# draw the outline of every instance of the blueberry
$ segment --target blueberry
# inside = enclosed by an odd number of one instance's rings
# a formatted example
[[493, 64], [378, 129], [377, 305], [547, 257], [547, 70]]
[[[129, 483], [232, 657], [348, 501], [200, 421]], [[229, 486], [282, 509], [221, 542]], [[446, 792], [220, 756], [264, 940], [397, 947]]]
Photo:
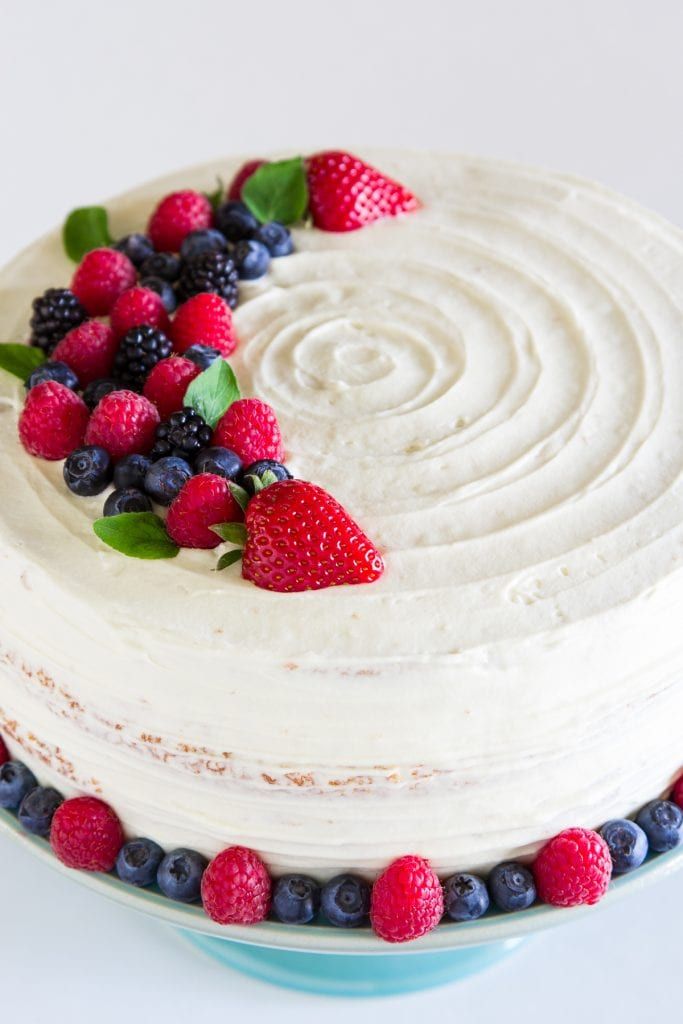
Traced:
[[179, 848], [165, 855], [161, 861], [157, 873], [157, 883], [163, 894], [172, 899], [188, 903], [195, 902], [200, 896], [202, 876], [208, 864], [207, 859], [196, 851], [184, 848]]
[[482, 916], [487, 910], [489, 906], [489, 895], [485, 882], [479, 876], [463, 873], [457, 873], [447, 879], [444, 885], [445, 912], [453, 921], [467, 921], [474, 920]]
[[525, 909], [531, 906], [536, 898], [536, 888], [531, 871], [519, 862], [508, 861], [500, 864], [493, 868], [488, 879], [488, 888], [492, 901], [502, 911], [513, 911]]
[[106, 450], [99, 446], [86, 446], [74, 450], [67, 458], [64, 464], [63, 473], [66, 484], [72, 492], [80, 496], [91, 496], [100, 493], [111, 480], [112, 472], [111, 458]]
[[50, 361], [42, 364], [32, 371], [25, 383], [25, 387], [30, 390], [37, 385], [45, 381], [56, 381], [75, 391], [79, 388], [79, 382], [77, 376], [73, 371], [66, 363], [58, 361]]
[[633, 821], [626, 819], [614, 819], [605, 823], [599, 831], [608, 846], [612, 862], [614, 875], [626, 873], [640, 866], [643, 862], [648, 852], [648, 839], [642, 828]]
[[194, 469], [196, 473], [212, 473], [233, 481], [237, 479], [242, 468], [242, 463], [238, 455], [230, 449], [216, 446], [203, 449], [199, 452], [194, 461]]
[[216, 213], [216, 224], [221, 233], [231, 242], [236, 242], [253, 237], [259, 227], [259, 222], [243, 203], [236, 201], [227, 201], [220, 206]]
[[114, 248], [123, 253], [129, 258], [136, 268], [140, 268], [144, 261], [154, 254], [154, 247], [151, 241], [146, 235], [139, 233], [133, 233], [122, 238], [114, 244]]
[[152, 510], [151, 500], [142, 491], [135, 488], [130, 488], [116, 489], [109, 494], [104, 504], [103, 513], [105, 517], [128, 513], [148, 512]]
[[12, 810], [18, 808], [25, 796], [38, 785], [34, 775], [23, 763], [16, 761], [7, 761], [0, 768], [0, 807]]
[[180, 252], [181, 259], [186, 261], [191, 260], [206, 252], [227, 251], [228, 245], [226, 237], [219, 231], [215, 229], [205, 229], [188, 232], [181, 245]]
[[252, 497], [255, 493], [254, 481], [251, 477], [257, 477], [262, 480], [263, 475], [268, 471], [272, 472], [278, 480], [292, 479], [292, 475], [284, 465], [274, 460], [267, 459], [263, 459], [255, 462], [246, 467], [243, 471], [240, 484]]
[[321, 898], [322, 910], [327, 919], [332, 925], [345, 928], [358, 927], [366, 922], [370, 906], [370, 885], [360, 877], [350, 874], [340, 874], [329, 881], [322, 887]]
[[276, 221], [271, 221], [260, 226], [255, 233], [255, 239], [265, 245], [269, 252], [270, 256], [274, 258], [286, 256], [293, 252], [293, 244], [290, 231], [282, 224]]
[[265, 245], [255, 240], [244, 240], [237, 243], [233, 250], [233, 259], [241, 280], [253, 280], [261, 277], [267, 272], [270, 261], [270, 254]]
[[159, 867], [164, 857], [164, 850], [155, 842], [146, 838], [136, 838], [126, 842], [119, 852], [116, 862], [116, 871], [120, 879], [129, 884], [139, 887], [152, 885], [156, 880]]
[[122, 384], [113, 378], [102, 378], [93, 381], [85, 387], [82, 397], [89, 409], [93, 410], [106, 395], [122, 388]]
[[184, 358], [186, 358], [193, 362], [203, 370], [208, 368], [215, 360], [221, 356], [220, 351], [207, 345], [199, 344], [194, 344], [186, 349], [182, 354]]
[[318, 912], [320, 905], [320, 888], [317, 882], [309, 876], [291, 874], [280, 877], [275, 884], [273, 892], [272, 908], [274, 916], [285, 924], [306, 924], [311, 922]]
[[637, 824], [643, 829], [648, 840], [650, 849], [658, 853], [665, 852], [679, 845], [683, 836], [683, 811], [674, 803], [664, 800], [653, 800], [643, 807], [636, 817]]
[[156, 292], [161, 297], [164, 307], [168, 313], [174, 312], [177, 305], [177, 299], [172, 284], [158, 276], [148, 276], [140, 279], [140, 286]]
[[140, 268], [140, 274], [141, 278], [153, 277], [159, 277], [168, 282], [172, 283], [177, 280], [180, 272], [181, 263], [179, 257], [171, 253], [163, 252], [151, 254], [143, 263]]
[[19, 820], [24, 829], [33, 834], [45, 837], [49, 835], [53, 815], [65, 798], [54, 788], [37, 786], [28, 792], [21, 802], [18, 813]]
[[139, 490], [143, 490], [146, 473], [152, 464], [150, 459], [140, 454], [133, 454], [124, 457], [117, 463], [114, 469], [113, 479], [114, 487], [118, 489], [135, 488]]
[[185, 483], [194, 474], [188, 462], [175, 456], [167, 456], [152, 464], [145, 476], [145, 491], [154, 501], [161, 505], [170, 505]]

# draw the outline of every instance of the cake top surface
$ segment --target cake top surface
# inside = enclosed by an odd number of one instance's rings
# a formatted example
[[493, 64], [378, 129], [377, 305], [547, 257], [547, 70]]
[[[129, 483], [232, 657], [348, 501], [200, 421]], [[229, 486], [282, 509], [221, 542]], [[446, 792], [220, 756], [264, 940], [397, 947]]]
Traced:
[[[166, 642], [279, 661], [337, 663], [360, 675], [404, 660], [483, 663], [533, 639], [547, 645], [601, 613], [614, 613], [637, 600], [658, 615], [669, 615], [683, 557], [682, 493], [683, 253], [680, 233], [645, 210], [598, 186], [566, 176], [491, 161], [453, 156], [385, 151], [360, 154], [406, 184], [424, 203], [419, 211], [341, 236], [303, 228], [294, 231], [296, 255], [274, 262], [266, 279], [244, 283], [235, 321], [240, 344], [231, 362], [246, 395], [257, 395], [275, 408], [285, 436], [288, 464], [295, 476], [315, 481], [335, 495], [376, 542], [385, 557], [387, 572], [371, 586], [279, 595], [257, 589], [233, 570], [213, 574], [214, 553], [184, 550], [173, 561], [140, 563], [103, 547], [91, 529], [102, 499], [76, 499], [60, 485], [61, 465], [29, 458], [19, 446], [15, 427], [23, 388], [3, 373], [0, 383], [0, 536], [6, 557], [16, 558], [34, 597], [80, 615], [86, 632], [104, 623], [146, 652], [150, 631]], [[72, 269], [54, 232], [27, 249], [0, 275], [2, 341], [23, 341], [32, 298], [47, 286], [67, 285]], [[228, 178], [240, 161], [229, 160], [186, 171], [145, 186], [107, 204], [117, 235], [139, 229], [160, 196], [178, 187], [212, 188], [217, 171]]]

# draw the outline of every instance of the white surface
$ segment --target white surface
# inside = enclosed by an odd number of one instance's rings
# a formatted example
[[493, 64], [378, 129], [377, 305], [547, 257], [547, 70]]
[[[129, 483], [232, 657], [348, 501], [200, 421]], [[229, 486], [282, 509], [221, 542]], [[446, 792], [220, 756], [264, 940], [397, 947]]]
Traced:
[[[104, 5], [67, 2], [53, 5], [4, 3], [0, 36], [0, 78], [4, 140], [0, 179], [0, 260], [6, 258], [72, 207], [124, 189], [165, 170], [228, 152], [357, 143], [427, 146], [504, 156], [596, 177], [682, 223], [680, 98], [683, 81], [679, 57], [683, 12], [677, 3], [577, 2], [570, 6], [540, 3], [345, 2], [344, 13], [318, 2], [204, 3], [161, 3]], [[243, 1012], [252, 1020], [377, 1020], [377, 1004], [345, 1005], [281, 992], [238, 977], [188, 952], [155, 923], [133, 916], [60, 879], [37, 863], [20, 861], [14, 848], [0, 841], [0, 904], [3, 908], [2, 1011], [9, 1020], [92, 1019], [94, 1006], [98, 1021], [191, 1016], [197, 1022]], [[670, 882], [541, 938], [492, 973], [439, 992], [393, 1000], [381, 1008], [395, 1020], [436, 1020], [454, 1013], [479, 1021], [574, 1020], [577, 1003], [566, 999], [568, 978], [580, 1003], [629, 1023], [661, 1015], [679, 1004], [672, 980], [677, 976], [680, 923], [672, 909], [681, 903], [683, 881]]]

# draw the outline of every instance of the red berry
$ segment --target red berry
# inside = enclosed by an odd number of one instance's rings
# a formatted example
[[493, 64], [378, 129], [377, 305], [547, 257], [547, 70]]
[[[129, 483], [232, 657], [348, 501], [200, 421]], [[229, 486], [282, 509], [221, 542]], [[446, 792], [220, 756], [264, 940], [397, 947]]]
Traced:
[[76, 374], [82, 387], [94, 380], [110, 376], [118, 346], [118, 340], [109, 326], [99, 320], [90, 320], [68, 332], [55, 348], [52, 359], [67, 363]]
[[239, 168], [229, 185], [227, 193], [227, 199], [233, 201], [237, 201], [241, 200], [242, 194], [242, 189], [247, 180], [251, 177], [256, 170], [267, 162], [261, 159], [255, 159], [246, 162]]
[[168, 333], [170, 323], [167, 311], [159, 294], [151, 289], [137, 286], [121, 294], [116, 301], [111, 311], [110, 318], [111, 327], [117, 338], [121, 338], [133, 327], [144, 324], [152, 326]]
[[415, 196], [402, 185], [386, 177], [382, 173], [351, 154], [341, 151], [325, 151], [310, 157], [307, 162], [307, 174], [309, 190], [309, 207], [315, 226], [325, 231], [344, 232], [358, 229], [379, 219], [416, 209], [419, 204]]
[[262, 588], [282, 592], [322, 589], [333, 585], [368, 583], [377, 580], [384, 570], [382, 558], [370, 541], [336, 500], [317, 485], [298, 480], [286, 480], [271, 484], [254, 497], [247, 506], [245, 521], [247, 537], [242, 566], [242, 575]]
[[94, 797], [84, 796], [67, 800], [59, 806], [53, 817], [50, 834], [50, 843], [56, 855], [66, 866], [83, 870], [108, 872], [113, 868], [124, 839], [121, 823], [112, 809], [104, 802]]
[[92, 413], [85, 435], [86, 444], [103, 446], [114, 460], [118, 460], [129, 454], [146, 454], [151, 448], [155, 439], [155, 430], [160, 421], [159, 413], [154, 405], [144, 396], [127, 390], [113, 391], [104, 396]]
[[282, 462], [284, 458], [284, 452], [281, 433], [275, 414], [270, 406], [258, 399], [252, 398], [237, 400], [230, 406], [217, 425], [212, 444], [229, 448], [235, 451], [245, 466], [262, 459], [271, 459]]
[[683, 776], [681, 776], [674, 785], [670, 799], [670, 800], [683, 809]]
[[171, 325], [170, 334], [177, 352], [182, 353], [193, 344], [202, 344], [215, 348], [225, 357], [230, 356], [236, 347], [237, 339], [234, 331], [231, 308], [222, 297], [213, 293], [201, 293], [190, 298], [178, 308]]
[[612, 872], [612, 863], [607, 843], [596, 831], [580, 828], [570, 828], [560, 833], [552, 839], [540, 850], [532, 867], [539, 898], [544, 902], [557, 906], [570, 907], [585, 904], [594, 905], [604, 896], [609, 884]]
[[144, 384], [143, 393], [148, 399], [156, 405], [162, 420], [167, 419], [170, 415], [183, 407], [185, 394], [190, 382], [201, 372], [200, 367], [188, 359], [178, 356], [172, 356], [157, 363], [150, 372]]
[[234, 846], [220, 852], [210, 863], [203, 874], [201, 885], [202, 902], [207, 915], [218, 924], [253, 924], [264, 920], [269, 912], [271, 896], [271, 881], [265, 866], [256, 853], [244, 847]]
[[125, 254], [111, 248], [98, 248], [87, 253], [77, 268], [72, 279], [71, 289], [91, 316], [108, 315], [119, 295], [135, 284], [137, 274], [134, 266]]
[[189, 479], [171, 505], [166, 522], [166, 528], [169, 535], [179, 546], [189, 548], [214, 548], [222, 541], [209, 527], [226, 522], [240, 521], [243, 516], [241, 508], [231, 494], [227, 480], [215, 474], [201, 473]]
[[53, 381], [46, 381], [29, 390], [19, 421], [19, 436], [24, 447], [30, 454], [52, 461], [63, 459], [83, 443], [90, 413], [82, 399], [63, 384]]
[[413, 940], [426, 934], [438, 924], [444, 912], [443, 890], [440, 882], [428, 861], [420, 857], [408, 855], [397, 859], [379, 876], [372, 889], [370, 917], [373, 929], [380, 938], [393, 943]]
[[211, 202], [201, 193], [191, 190], [185, 190], [172, 193], [163, 198], [155, 209], [149, 221], [147, 232], [156, 249], [160, 251], [179, 251], [182, 241], [190, 231], [210, 228], [213, 217]]
[[0, 738], [0, 766], [9, 760], [9, 754], [6, 746], [1, 736]]

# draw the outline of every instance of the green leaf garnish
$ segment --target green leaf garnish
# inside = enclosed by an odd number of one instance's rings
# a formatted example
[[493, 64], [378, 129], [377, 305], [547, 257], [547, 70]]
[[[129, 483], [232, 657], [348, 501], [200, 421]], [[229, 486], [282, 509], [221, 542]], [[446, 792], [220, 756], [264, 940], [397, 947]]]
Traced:
[[216, 188], [213, 192], [206, 192], [204, 194], [209, 201], [214, 211], [215, 212], [222, 202], [225, 192], [225, 184], [219, 175], [215, 178], [217, 183]]
[[250, 496], [246, 490], [232, 481], [229, 481], [229, 489], [233, 497], [244, 512], [250, 499]]
[[247, 539], [247, 531], [244, 523], [230, 522], [212, 525], [210, 529], [214, 532], [223, 540], [234, 544], [240, 547], [245, 546]]
[[256, 217], [262, 222], [276, 220], [284, 224], [291, 224], [303, 218], [308, 205], [308, 189], [303, 158], [298, 157], [291, 159], [263, 164], [248, 179], [242, 189], [242, 200]]
[[180, 549], [170, 538], [160, 517], [150, 512], [133, 512], [100, 518], [93, 523], [93, 531], [107, 545], [127, 556], [144, 559], [158, 559], [175, 557]]
[[233, 370], [225, 360], [218, 358], [204, 371], [191, 382], [185, 394], [184, 403], [198, 412], [213, 429], [231, 404], [242, 396]]
[[239, 549], [233, 549], [233, 550], [226, 552], [220, 557], [214, 571], [220, 571], [238, 562], [242, 557], [242, 551]]
[[46, 360], [45, 353], [39, 348], [23, 344], [5, 343], [0, 345], [0, 367], [8, 372], [25, 381], [31, 373]]
[[68, 256], [75, 262], [79, 262], [86, 253], [96, 248], [110, 245], [112, 241], [108, 226], [108, 216], [106, 210], [101, 205], [74, 209], [67, 217], [63, 227], [62, 236], [64, 248]]

